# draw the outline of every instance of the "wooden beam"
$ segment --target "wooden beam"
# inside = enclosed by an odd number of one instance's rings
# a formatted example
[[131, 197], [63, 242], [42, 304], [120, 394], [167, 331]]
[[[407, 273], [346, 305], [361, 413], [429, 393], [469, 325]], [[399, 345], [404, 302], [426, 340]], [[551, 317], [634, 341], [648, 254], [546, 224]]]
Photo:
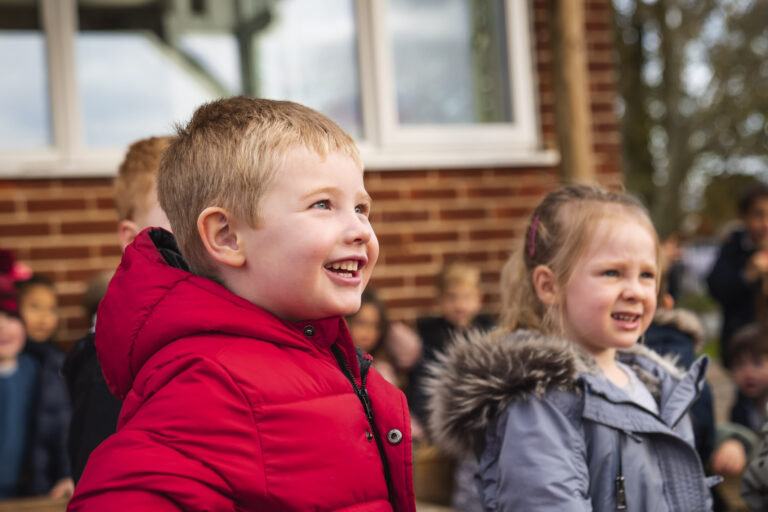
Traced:
[[552, 30], [554, 46], [553, 73], [554, 79], [556, 126], [561, 155], [561, 176], [565, 182], [594, 182], [596, 177], [594, 161], [587, 55], [587, 49], [585, 33], [585, 0], [550, 0], [552, 11]]

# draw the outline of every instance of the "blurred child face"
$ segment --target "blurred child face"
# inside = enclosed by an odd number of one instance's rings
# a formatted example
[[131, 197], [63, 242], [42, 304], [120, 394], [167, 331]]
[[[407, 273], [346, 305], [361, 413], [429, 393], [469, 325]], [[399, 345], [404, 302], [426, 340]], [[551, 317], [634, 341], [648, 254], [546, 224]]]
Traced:
[[476, 284], [465, 282], [458, 282], [447, 286], [440, 298], [439, 303], [441, 311], [446, 320], [453, 325], [462, 329], [468, 327], [477, 315], [482, 305], [482, 296]]
[[314, 152], [298, 147], [287, 155], [283, 166], [262, 199], [257, 228], [243, 228], [243, 247], [246, 257], [247, 285], [240, 284], [232, 287], [242, 296], [279, 317], [288, 320], [305, 320], [353, 314], [360, 308], [362, 292], [367, 285], [379, 253], [378, 241], [369, 222], [370, 198], [363, 185], [363, 172], [352, 159], [340, 153], [330, 153], [324, 161]]
[[47, 341], [51, 339], [58, 325], [59, 318], [57, 298], [55, 294], [48, 286], [40, 285], [34, 286], [27, 290], [21, 298], [19, 304], [19, 313], [26, 328], [27, 335], [31, 340], [42, 342]]
[[15, 362], [25, 343], [25, 334], [23, 324], [21, 320], [15, 316], [11, 316], [4, 312], [0, 312], [0, 367], [10, 364]]
[[171, 232], [170, 223], [164, 211], [160, 206], [157, 197], [157, 185], [154, 184], [149, 194], [148, 200], [147, 209], [143, 211], [137, 211], [135, 217], [135, 222], [139, 231], [149, 227], [159, 227]]
[[635, 344], [650, 324], [656, 307], [657, 293], [656, 285], [657, 257], [655, 239], [646, 226], [627, 216], [601, 221], [587, 249], [575, 266], [571, 277], [564, 290], [564, 305], [563, 318], [566, 335], [599, 359], [603, 356], [611, 356], [617, 348], [626, 348]]
[[740, 392], [750, 398], [756, 399], [765, 397], [768, 393], [768, 355], [758, 355], [744, 354], [733, 361], [731, 369], [731, 375], [736, 385]]
[[377, 308], [374, 304], [368, 303], [364, 303], [361, 307], [358, 313], [349, 319], [348, 326], [350, 334], [355, 346], [366, 352], [372, 352], [375, 348], [382, 334], [380, 327], [381, 319]]
[[761, 249], [768, 248], [768, 198], [758, 198], [751, 206], [742, 219], [745, 225], [747, 231], [754, 244]]

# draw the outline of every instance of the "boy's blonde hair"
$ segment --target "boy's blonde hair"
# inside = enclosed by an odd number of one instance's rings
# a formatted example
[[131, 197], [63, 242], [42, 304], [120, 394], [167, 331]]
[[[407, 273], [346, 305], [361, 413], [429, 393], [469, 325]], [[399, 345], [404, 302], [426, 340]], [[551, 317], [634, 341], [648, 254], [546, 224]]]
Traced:
[[439, 293], [442, 295], [450, 288], [458, 284], [467, 284], [479, 288], [480, 284], [480, 271], [477, 267], [461, 262], [455, 262], [447, 264], [443, 267], [437, 277], [436, 281]]
[[238, 96], [209, 103], [198, 108], [187, 125], [177, 127], [177, 137], [165, 153], [158, 178], [158, 195], [160, 204], [167, 215], [181, 251], [194, 273], [215, 279], [217, 273], [208, 257], [197, 230], [197, 220], [200, 213], [208, 207], [221, 207], [255, 228], [258, 220], [260, 202], [290, 151], [299, 148], [314, 150], [321, 158], [338, 151], [353, 159], [362, 171], [363, 166], [354, 140], [332, 120], [316, 111], [296, 103]]
[[118, 174], [114, 181], [114, 199], [119, 221], [128, 220], [134, 221], [138, 212], [145, 212], [149, 209], [150, 195], [157, 177], [160, 163], [163, 154], [173, 139], [170, 135], [161, 137], [152, 137], [139, 140], [131, 144], [118, 170]]
[[[549, 334], [561, 334], [563, 330], [561, 312], [556, 308], [546, 307], [539, 299], [534, 288], [532, 277], [534, 269], [541, 264], [547, 267], [554, 273], [561, 290], [566, 286], [570, 279], [575, 265], [590, 244], [601, 219], [633, 216], [649, 230], [655, 241], [657, 266], [660, 260], [660, 249], [657, 235], [646, 209], [637, 199], [625, 194], [609, 192], [590, 185], [569, 185], [556, 190], [547, 195], [534, 211], [524, 237], [505, 265], [502, 273], [501, 284], [502, 306], [500, 331], [509, 332], [519, 329], [533, 329]], [[659, 278], [657, 271], [657, 287]]]

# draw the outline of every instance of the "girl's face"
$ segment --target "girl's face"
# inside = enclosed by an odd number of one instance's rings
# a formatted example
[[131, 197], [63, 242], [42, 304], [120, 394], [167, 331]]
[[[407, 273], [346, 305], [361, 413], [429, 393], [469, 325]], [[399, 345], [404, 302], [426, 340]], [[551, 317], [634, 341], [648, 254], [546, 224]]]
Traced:
[[377, 307], [370, 303], [364, 303], [358, 312], [349, 320], [348, 325], [349, 331], [354, 344], [358, 348], [369, 353], [375, 349], [381, 335], [380, 324], [380, 316]]
[[43, 342], [47, 341], [52, 338], [55, 331], [58, 325], [59, 319], [57, 299], [55, 294], [49, 287], [42, 285], [34, 286], [25, 292], [19, 303], [19, 313], [26, 327], [27, 335], [31, 340]]
[[655, 238], [645, 225], [628, 215], [601, 221], [588, 247], [574, 267], [570, 280], [565, 287], [563, 295], [563, 319], [566, 335], [597, 358], [599, 362], [608, 358], [612, 360], [617, 348], [628, 348], [635, 344], [651, 323], [656, 306], [657, 286], [657, 251]]

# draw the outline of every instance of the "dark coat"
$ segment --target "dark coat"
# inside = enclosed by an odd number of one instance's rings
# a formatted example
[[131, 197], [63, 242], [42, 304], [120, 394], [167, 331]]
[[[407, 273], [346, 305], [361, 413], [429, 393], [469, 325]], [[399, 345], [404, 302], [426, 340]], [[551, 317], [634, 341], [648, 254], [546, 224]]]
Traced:
[[109, 390], [104, 379], [94, 344], [95, 334], [91, 332], [80, 339], [69, 353], [64, 364], [63, 372], [67, 382], [72, 408], [72, 413], [68, 443], [68, 454], [70, 458], [72, 475], [75, 483], [80, 479], [91, 452], [110, 435], [115, 433], [117, 422], [122, 404]]
[[[426, 406], [427, 399], [424, 392], [423, 383], [427, 376], [427, 368], [449, 344], [453, 337], [462, 332], [443, 317], [422, 317], [417, 319], [417, 331], [422, 341], [422, 354], [420, 360], [410, 372], [408, 378], [408, 386], [406, 394], [411, 415], [424, 423], [427, 417]], [[493, 317], [481, 313], [472, 322], [470, 329], [490, 330], [493, 326]]]
[[[696, 315], [690, 311], [679, 309], [671, 310], [657, 310], [654, 320], [645, 335], [645, 345], [661, 355], [666, 356], [674, 356], [678, 365], [688, 370], [696, 359], [696, 352], [703, 342], [704, 331], [700, 321]], [[711, 456], [715, 445], [715, 426], [712, 391], [708, 383], [705, 383], [701, 393], [691, 409], [691, 415], [697, 451], [702, 461], [707, 462]]]
[[30, 495], [40, 495], [47, 494], [58, 480], [71, 476], [70, 467], [66, 446], [66, 442], [69, 423], [70, 411], [65, 382], [60, 373], [64, 357], [59, 350], [50, 344], [35, 342], [28, 340], [23, 351], [36, 359], [40, 366], [31, 434], [30, 450], [27, 459], [28, 479], [22, 493]]
[[754, 321], [759, 286], [759, 282], [748, 283], [744, 277], [744, 271], [749, 260], [756, 250], [745, 230], [735, 230], [721, 248], [716, 261], [707, 279], [710, 294], [721, 306], [723, 313], [723, 319], [721, 335], [721, 356], [725, 357], [729, 340], [738, 329]]

